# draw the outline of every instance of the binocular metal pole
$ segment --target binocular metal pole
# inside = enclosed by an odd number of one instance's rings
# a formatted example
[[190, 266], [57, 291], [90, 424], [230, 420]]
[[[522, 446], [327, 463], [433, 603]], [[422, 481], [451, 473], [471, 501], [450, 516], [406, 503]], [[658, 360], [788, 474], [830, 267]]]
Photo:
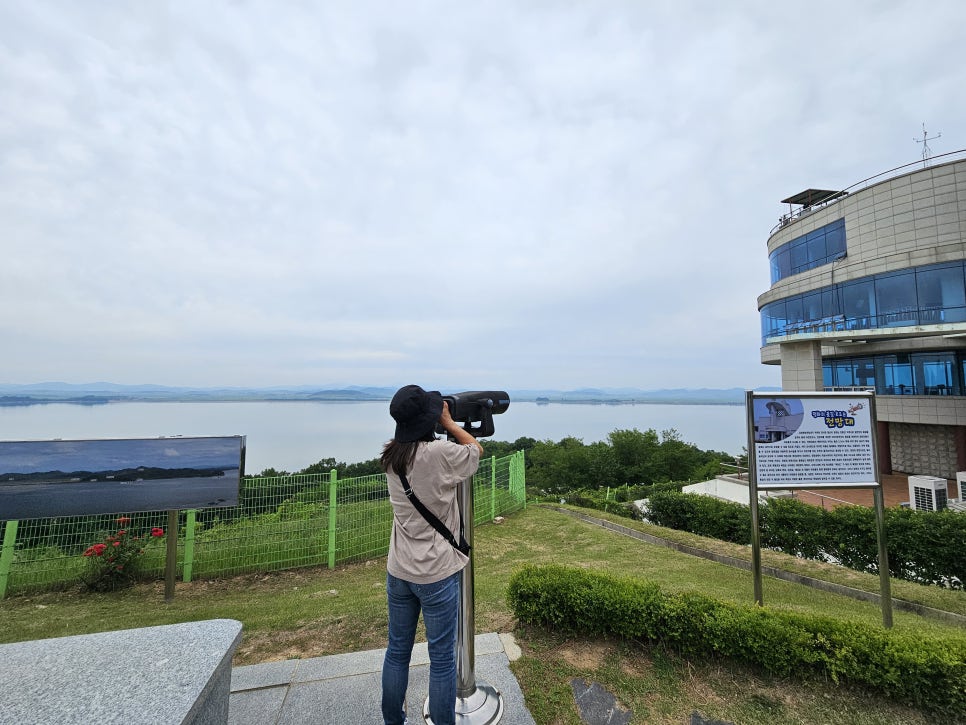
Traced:
[[[503, 716], [504, 704], [501, 693], [494, 687], [475, 678], [475, 622], [473, 552], [471, 547], [469, 562], [462, 571], [456, 649], [457, 678], [456, 725], [491, 725], [499, 722]], [[458, 492], [458, 501], [464, 525], [464, 537], [469, 545], [473, 547], [474, 512], [472, 482], [472, 477], [463, 481]], [[429, 714], [429, 701], [427, 696], [423, 713], [426, 722], [432, 724]]]

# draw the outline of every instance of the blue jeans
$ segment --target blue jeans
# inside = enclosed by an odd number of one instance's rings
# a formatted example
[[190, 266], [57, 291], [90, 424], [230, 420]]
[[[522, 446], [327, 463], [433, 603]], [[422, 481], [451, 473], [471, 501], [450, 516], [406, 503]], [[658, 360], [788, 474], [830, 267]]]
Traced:
[[400, 725], [404, 723], [403, 705], [408, 684], [410, 662], [419, 615], [422, 609], [430, 660], [429, 697], [430, 716], [434, 725], [455, 725], [456, 679], [456, 660], [455, 653], [461, 572], [430, 584], [415, 584], [387, 574], [387, 590], [389, 625], [388, 645], [384, 660], [382, 675], [382, 711], [385, 725]]

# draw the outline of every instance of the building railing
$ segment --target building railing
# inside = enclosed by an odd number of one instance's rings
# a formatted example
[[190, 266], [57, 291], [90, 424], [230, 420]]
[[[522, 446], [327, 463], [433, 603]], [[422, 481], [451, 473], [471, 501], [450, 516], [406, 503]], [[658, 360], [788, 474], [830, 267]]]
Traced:
[[[804, 500], [809, 496], [814, 497], [810, 501], [819, 506], [824, 510], [828, 508], [834, 508], [838, 505], [856, 505], [855, 503], [830, 496], [824, 493], [819, 493], [808, 490], [798, 490], [793, 492], [793, 497], [800, 500]], [[833, 502], [829, 507], [825, 506], [828, 501]], [[814, 499], [818, 499], [817, 503], [814, 502]]]
[[763, 335], [762, 344], [767, 345], [771, 339], [796, 335], [811, 335], [825, 333], [844, 333], [853, 332], [860, 333], [877, 330], [889, 330], [894, 332], [895, 328], [932, 326], [962, 324], [966, 315], [966, 307], [960, 306], [937, 307], [933, 306], [909, 306], [902, 309], [852, 316], [840, 314], [804, 320], [792, 321], [769, 328]]
[[[384, 474], [338, 480], [334, 470], [329, 474], [243, 478], [238, 506], [184, 511], [180, 513], [178, 536], [178, 570], [183, 581], [293, 568], [337, 565], [380, 557], [387, 553], [393, 515]], [[10, 593], [59, 589], [79, 584], [89, 563], [83, 552], [123, 529], [129, 537], [167, 524], [167, 512], [160, 511], [77, 517], [67, 517], [5, 522], [0, 558], [0, 598]], [[501, 458], [483, 458], [473, 480], [475, 525], [526, 507], [523, 451]], [[162, 579], [165, 573], [165, 539], [145, 536], [140, 568], [142, 579]]]
[[804, 206], [797, 210], [781, 216], [778, 223], [769, 231], [769, 237], [779, 229], [804, 216], [842, 200], [845, 196], [862, 190], [882, 181], [904, 175], [912, 167], [922, 164], [925, 169], [934, 162], [941, 159], [943, 163], [957, 160], [961, 158], [966, 158], [966, 148], [930, 157], [926, 160], [920, 159], [880, 173], [858, 182], [838, 192], [825, 201], [815, 204]]

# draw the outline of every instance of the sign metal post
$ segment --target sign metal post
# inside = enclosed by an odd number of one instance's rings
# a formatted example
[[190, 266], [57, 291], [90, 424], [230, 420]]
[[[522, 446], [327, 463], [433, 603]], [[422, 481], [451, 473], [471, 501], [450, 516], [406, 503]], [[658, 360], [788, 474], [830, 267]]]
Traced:
[[884, 518], [884, 502], [878, 464], [875, 395], [873, 391], [862, 390], [843, 392], [780, 391], [770, 393], [746, 391], [746, 411], [748, 427], [749, 490], [751, 515], [752, 561], [755, 603], [763, 605], [759, 506], [758, 491], [836, 488], [872, 488], [878, 540], [878, 566], [880, 577], [880, 601], [884, 627], [892, 627], [891, 585]]

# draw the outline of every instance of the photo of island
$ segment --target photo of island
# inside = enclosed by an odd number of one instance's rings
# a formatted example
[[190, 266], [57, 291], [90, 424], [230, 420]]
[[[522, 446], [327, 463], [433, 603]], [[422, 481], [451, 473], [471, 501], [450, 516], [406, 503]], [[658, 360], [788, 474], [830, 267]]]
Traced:
[[240, 482], [244, 474], [245, 436], [221, 437], [175, 437], [140, 439], [24, 441], [0, 441], [0, 521], [83, 515], [237, 506]]

